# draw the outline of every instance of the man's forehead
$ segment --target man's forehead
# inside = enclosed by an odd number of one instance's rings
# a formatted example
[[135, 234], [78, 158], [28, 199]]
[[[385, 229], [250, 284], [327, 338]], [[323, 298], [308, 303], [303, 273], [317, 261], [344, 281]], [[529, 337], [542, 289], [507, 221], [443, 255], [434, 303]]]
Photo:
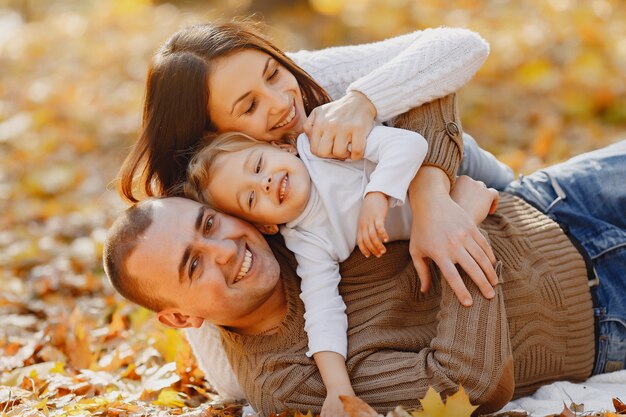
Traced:
[[202, 205], [192, 200], [171, 197], [154, 201], [153, 206], [153, 219], [152, 223], [145, 233], [144, 239], [149, 240], [154, 238], [163, 246], [173, 246], [180, 241], [190, 238], [194, 230], [194, 224], [199, 211], [204, 207]]
[[177, 269], [178, 262], [186, 247], [193, 238], [194, 222], [199, 209], [204, 207], [195, 201], [178, 198], [166, 198], [152, 201], [153, 219], [152, 224], [138, 238], [136, 247], [129, 257], [127, 266], [130, 270], [140, 274], [149, 271], [159, 271], [159, 275], [174, 273]]

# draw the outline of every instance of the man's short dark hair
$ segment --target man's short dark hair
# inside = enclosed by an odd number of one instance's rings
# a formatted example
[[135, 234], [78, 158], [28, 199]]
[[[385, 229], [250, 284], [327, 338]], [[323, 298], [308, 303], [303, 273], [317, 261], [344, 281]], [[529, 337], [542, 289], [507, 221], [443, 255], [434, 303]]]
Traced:
[[152, 223], [153, 219], [153, 205], [154, 199], [150, 199], [131, 206], [119, 215], [110, 228], [104, 243], [103, 252], [103, 264], [105, 272], [114, 288], [125, 298], [150, 310], [157, 312], [164, 308], [168, 303], [155, 297], [152, 290], [144, 285], [127, 270], [126, 262], [137, 246], [138, 242]]

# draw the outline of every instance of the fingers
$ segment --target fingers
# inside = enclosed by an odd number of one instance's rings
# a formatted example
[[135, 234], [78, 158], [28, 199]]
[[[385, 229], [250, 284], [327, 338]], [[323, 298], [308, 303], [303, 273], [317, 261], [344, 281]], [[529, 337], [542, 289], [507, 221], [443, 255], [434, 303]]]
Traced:
[[351, 139], [351, 147], [350, 158], [353, 160], [358, 160], [363, 159], [367, 135], [363, 130], [359, 129], [352, 132]]
[[417, 273], [420, 280], [420, 292], [425, 293], [429, 290], [431, 282], [431, 278], [430, 269], [428, 265], [428, 261], [423, 257], [411, 254], [412, 259]]
[[[475, 227], [471, 235], [475, 242], [479, 245], [483, 252], [488, 258], [491, 265], [496, 265], [496, 258], [494, 254], [490, 244], [484, 235], [479, 231], [477, 227]], [[492, 281], [493, 285], [497, 284], [497, 278], [494, 270], [494, 277], [495, 281]]]
[[373, 221], [375, 222], [364, 222], [359, 227], [357, 234], [357, 245], [364, 256], [368, 257], [373, 254], [377, 257], [382, 256], [386, 251], [383, 241], [387, 242], [389, 238], [382, 222]]
[[489, 210], [489, 214], [494, 214], [496, 211], [498, 206], [499, 200], [499, 194], [496, 190], [492, 188], [491, 190], [493, 190], [494, 198], [491, 205]]
[[334, 143], [332, 149], [332, 153], [335, 158], [343, 160], [347, 159], [350, 155], [349, 146], [351, 142], [351, 138], [349, 132], [341, 135], [336, 135], [334, 139]]
[[[480, 290], [484, 297], [488, 298], [492, 298], [495, 296], [495, 292], [491, 283], [487, 276], [473, 257], [469, 253], [465, 251], [458, 260], [458, 265], [466, 272], [468, 276]], [[493, 269], [492, 265], [488, 265], [489, 268]]]
[[386, 251], [385, 247], [382, 242], [378, 230], [382, 230], [382, 236], [387, 236], [384, 226], [380, 226], [375, 223], [379, 222], [375, 221], [369, 225], [368, 231], [370, 239], [371, 245], [370, 250], [375, 256], [379, 257], [383, 255]]
[[371, 255], [371, 253], [368, 248], [364, 241], [363, 236], [360, 230], [357, 233], [357, 244], [361, 252], [365, 257], [369, 258]]
[[386, 231], [384, 224], [384, 218], [377, 218], [374, 223], [376, 235], [381, 238], [384, 243], [389, 242], [389, 236], [387, 232]]
[[[462, 279], [455, 265], [447, 259], [439, 262], [435, 261], [437, 264], [444, 278], [462, 305], [468, 307], [473, 304], [473, 300]], [[475, 263], [474, 264], [481, 275], [482, 273]], [[466, 272], [470, 273], [465, 269]]]
[[318, 144], [317, 151], [313, 153], [319, 157], [326, 158], [330, 158], [333, 156], [332, 152], [334, 140], [334, 136], [328, 131], [324, 131], [322, 134]]
[[[486, 294], [489, 294], [493, 293], [489, 290], [498, 283], [498, 278], [493, 265], [494, 265], [477, 242], [473, 241], [466, 244], [466, 249], [474, 262], [470, 261], [470, 263], [474, 263], [480, 268], [483, 273], [479, 278], [478, 275], [470, 275], [470, 277], [480, 289], [483, 294], [488, 298], [492, 297]], [[477, 277], [480, 281], [479, 283], [473, 278]], [[486, 277], [487, 283], [482, 278], [483, 276]], [[469, 275], [470, 271], [464, 268]]]

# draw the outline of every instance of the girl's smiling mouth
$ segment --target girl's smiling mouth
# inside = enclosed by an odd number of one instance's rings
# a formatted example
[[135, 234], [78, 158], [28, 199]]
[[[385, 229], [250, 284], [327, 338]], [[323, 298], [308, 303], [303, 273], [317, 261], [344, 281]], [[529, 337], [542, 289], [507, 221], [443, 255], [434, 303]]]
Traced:
[[278, 190], [279, 191], [278, 200], [279, 198], [279, 203], [282, 203], [288, 193], [288, 182], [289, 182], [288, 178], [288, 174], [286, 174], [283, 178], [280, 184], [280, 186]]

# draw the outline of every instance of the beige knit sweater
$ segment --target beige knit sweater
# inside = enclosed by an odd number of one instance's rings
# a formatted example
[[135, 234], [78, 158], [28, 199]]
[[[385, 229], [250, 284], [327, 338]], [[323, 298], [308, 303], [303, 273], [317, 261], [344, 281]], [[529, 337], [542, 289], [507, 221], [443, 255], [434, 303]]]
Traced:
[[[498, 409], [515, 396], [526, 395], [544, 384], [563, 379], [578, 381], [590, 376], [594, 358], [594, 334], [592, 309], [584, 262], [557, 224], [518, 198], [502, 193], [498, 210], [482, 224], [499, 262], [497, 268], [500, 279], [494, 300], [484, 300], [474, 284], [463, 276], [475, 302], [471, 308], [462, 307], [447, 284], [436, 278], [428, 295], [419, 293], [419, 279], [411, 262], [406, 241], [391, 243], [384, 257], [365, 259], [357, 249], [341, 266], [342, 281], [340, 289], [346, 303], [349, 324], [347, 365], [355, 393], [382, 414], [397, 405], [416, 406], [430, 385], [440, 392], [453, 393], [462, 384], [475, 404], [483, 404], [481, 412]], [[304, 331], [303, 305], [299, 297], [299, 280], [296, 275], [294, 257], [280, 244], [274, 244], [288, 301], [288, 313], [277, 335], [245, 336], [222, 330], [224, 346], [242, 388], [252, 407], [263, 415], [292, 408], [319, 413], [326, 394], [324, 386], [313, 359], [306, 357], [307, 337]], [[452, 178], [460, 154], [453, 127], [434, 130], [426, 139], [437, 137], [430, 160], [444, 168]]]

